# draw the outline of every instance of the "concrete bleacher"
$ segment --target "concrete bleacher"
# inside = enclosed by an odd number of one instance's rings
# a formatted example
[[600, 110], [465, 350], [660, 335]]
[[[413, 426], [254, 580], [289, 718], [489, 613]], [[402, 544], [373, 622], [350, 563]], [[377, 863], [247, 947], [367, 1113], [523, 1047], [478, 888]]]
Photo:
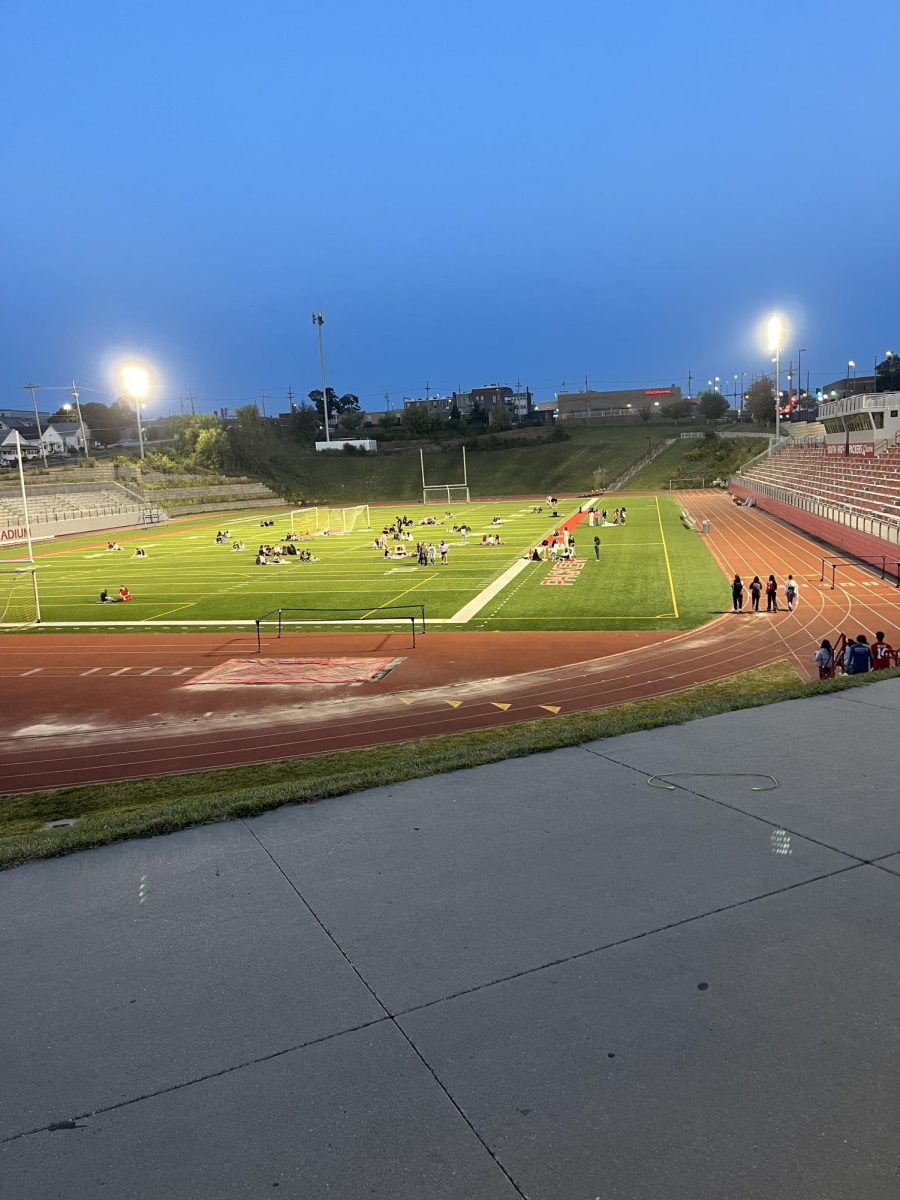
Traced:
[[[28, 513], [33, 525], [73, 521], [99, 516], [112, 516], [121, 517], [124, 524], [137, 522], [146, 506], [136, 498], [110, 488], [102, 488], [75, 492], [50, 492], [46, 494], [30, 494], [28, 498]], [[0, 513], [10, 524], [23, 522], [25, 516], [21, 498], [15, 495], [0, 498]]]
[[881, 520], [900, 524], [900, 446], [893, 446], [872, 457], [848, 455], [829, 455], [824, 445], [783, 446], [763, 461], [745, 470], [742, 477], [744, 481], [766, 483], [824, 503], [841, 505], [852, 511], [867, 514]]

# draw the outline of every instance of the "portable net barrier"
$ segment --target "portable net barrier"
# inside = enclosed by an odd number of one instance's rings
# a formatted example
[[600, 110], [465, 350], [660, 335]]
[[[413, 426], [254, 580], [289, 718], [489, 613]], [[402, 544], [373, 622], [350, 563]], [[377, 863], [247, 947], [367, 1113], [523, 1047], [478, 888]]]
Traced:
[[350, 632], [368, 627], [380, 627], [382, 632], [390, 632], [384, 627], [409, 625], [412, 648], [416, 646], [417, 625], [419, 633], [424, 633], [426, 628], [425, 604], [408, 605], [390, 605], [374, 608], [298, 607], [280, 607], [266, 613], [255, 619], [258, 654], [262, 648], [262, 632], [267, 629], [274, 631], [279, 640], [286, 632], [319, 629], [339, 629]]
[[830, 590], [835, 590], [837, 572], [841, 566], [864, 566], [880, 574], [880, 579], [884, 581], [889, 579], [896, 587], [900, 588], [900, 560], [884, 555], [872, 555], [874, 556], [838, 557], [823, 557], [821, 561], [820, 583], [824, 581], [830, 574]]

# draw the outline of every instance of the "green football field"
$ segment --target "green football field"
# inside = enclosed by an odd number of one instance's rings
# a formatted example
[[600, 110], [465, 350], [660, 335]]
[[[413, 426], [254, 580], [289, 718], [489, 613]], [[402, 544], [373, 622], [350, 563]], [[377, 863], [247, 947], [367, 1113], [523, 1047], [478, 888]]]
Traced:
[[[682, 527], [678, 503], [670, 497], [604, 497], [601, 505], [612, 512], [617, 502], [627, 503], [627, 524], [590, 530], [585, 521], [576, 528], [575, 564], [525, 563], [524, 557], [579, 507], [573, 501], [559, 507], [559, 520], [552, 519], [545, 499], [452, 504], [453, 518], [445, 517], [446, 506], [371, 506], [371, 527], [336, 536], [316, 535], [297, 546], [310, 549], [318, 561], [307, 563], [286, 556], [279, 565], [255, 566], [258, 543], [282, 542], [290, 528], [288, 511], [217, 513], [178, 519], [146, 531], [105, 532], [34, 544], [44, 627], [73, 622], [82, 629], [137, 627], [192, 628], [250, 622], [279, 608], [312, 610], [301, 617], [311, 624], [358, 618], [381, 619], [374, 610], [390, 605], [423, 605], [432, 627], [480, 629], [628, 630], [693, 628], [730, 605], [727, 583], [699, 535]], [[418, 566], [413, 558], [385, 559], [372, 540], [400, 511], [414, 519], [412, 549], [418, 539], [438, 545], [444, 537], [450, 546], [447, 565]], [[99, 604], [101, 588], [115, 595], [124, 584], [135, 598], [127, 603]], [[462, 522], [471, 526], [467, 546], [449, 527]], [[501, 546], [482, 546], [482, 536], [500, 532]], [[229, 529], [228, 545], [215, 544], [216, 530]], [[594, 534], [602, 538], [599, 562], [592, 551]], [[438, 526], [419, 526], [425, 514], [438, 518]], [[115, 536], [123, 550], [107, 551], [106, 542]], [[243, 540], [246, 551], [231, 550], [233, 539]], [[145, 548], [146, 559], [131, 557], [137, 546]], [[276, 521], [273, 528], [259, 527], [264, 518]], [[6, 550], [3, 559], [22, 552]]]

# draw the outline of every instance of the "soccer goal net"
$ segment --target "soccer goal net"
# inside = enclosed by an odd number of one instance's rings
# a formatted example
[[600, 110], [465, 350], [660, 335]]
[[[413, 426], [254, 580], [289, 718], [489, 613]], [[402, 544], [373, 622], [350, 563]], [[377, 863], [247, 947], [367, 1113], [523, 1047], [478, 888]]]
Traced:
[[371, 528], [369, 509], [368, 504], [344, 508], [330, 508], [326, 510], [327, 516], [326, 528], [333, 532], [351, 533], [355, 528], [367, 529]]
[[430, 485], [423, 487], [423, 504], [446, 502], [449, 506], [453, 501], [469, 503], [470, 498], [468, 486], [463, 484], [449, 484], [445, 485]]
[[14, 566], [0, 565], [0, 626], [25, 626], [39, 623], [41, 619], [36, 572], [33, 564], [19, 564]]
[[290, 516], [291, 533], [297, 535], [304, 533], [310, 533], [319, 529], [319, 509], [315, 507], [306, 507], [291, 511]]

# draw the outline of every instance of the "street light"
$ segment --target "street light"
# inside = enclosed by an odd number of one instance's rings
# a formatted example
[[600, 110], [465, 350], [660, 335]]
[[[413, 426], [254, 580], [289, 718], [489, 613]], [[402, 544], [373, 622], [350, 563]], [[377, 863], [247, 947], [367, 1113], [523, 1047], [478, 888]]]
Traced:
[[136, 410], [139, 440], [140, 457], [143, 461], [145, 456], [144, 452], [141, 407], [141, 401], [147, 394], [149, 387], [149, 374], [142, 366], [128, 366], [123, 369], [122, 377], [125, 388], [134, 401]]
[[852, 394], [852, 385], [851, 381], [853, 377], [850, 372], [855, 371], [856, 363], [852, 360], [848, 360], [848, 373], [847, 378], [848, 390], [846, 394]]
[[330, 442], [330, 428], [327, 395], [325, 365], [322, 329], [325, 320], [323, 312], [319, 311], [311, 314], [312, 323], [317, 327], [321, 378], [322, 384], [323, 406], [326, 442]]
[[769, 320], [767, 325], [768, 343], [769, 350], [775, 354], [775, 396], [776, 418], [776, 442], [780, 437], [780, 401], [779, 397], [780, 385], [780, 355], [784, 333], [784, 328], [782, 320], [779, 315], [773, 315]]

